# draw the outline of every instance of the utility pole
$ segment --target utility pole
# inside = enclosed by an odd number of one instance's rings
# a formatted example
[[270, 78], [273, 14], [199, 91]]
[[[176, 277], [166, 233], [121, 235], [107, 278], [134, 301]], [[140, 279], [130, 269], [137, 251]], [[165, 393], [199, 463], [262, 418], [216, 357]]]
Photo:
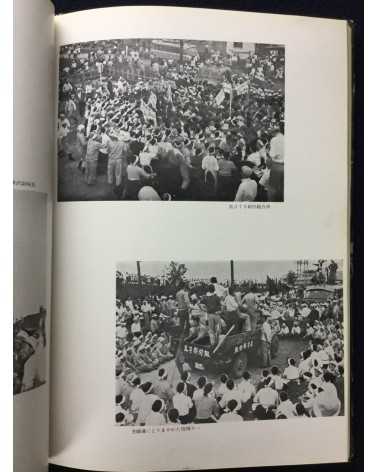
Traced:
[[179, 59], [181, 64], [183, 64], [183, 56], [184, 46], [184, 42], [183, 40], [179, 40], [180, 49], [179, 54]]
[[235, 285], [234, 284], [234, 262], [232, 259], [230, 262], [231, 281], [231, 286]]
[[140, 261], [138, 261], [136, 262], [137, 266], [137, 270], [138, 282], [139, 287], [141, 288], [142, 284], [141, 278], [141, 274]]

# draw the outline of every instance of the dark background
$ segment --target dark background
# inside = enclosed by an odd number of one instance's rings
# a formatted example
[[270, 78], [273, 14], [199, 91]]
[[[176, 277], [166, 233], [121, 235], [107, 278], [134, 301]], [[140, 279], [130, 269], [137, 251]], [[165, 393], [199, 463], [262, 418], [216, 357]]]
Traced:
[[[363, 205], [364, 166], [363, 157], [363, 130], [364, 126], [363, 105], [363, 68], [364, 46], [363, 34], [364, 30], [363, 7], [363, 0], [232, 0], [182, 1], [178, 2], [172, 1], [159, 2], [155, 1], [143, 2], [131, 2], [116, 0], [51, 0], [58, 14], [103, 7], [135, 5], [155, 5], [178, 6], [259, 12], [344, 19], [349, 21], [352, 27], [352, 65], [353, 73], [352, 82], [353, 86], [352, 139], [351, 207], [351, 321], [350, 325], [351, 341], [351, 455], [349, 463], [333, 464], [252, 468], [256, 472], [265, 471], [300, 472], [304, 471], [319, 472], [346, 472], [363, 470], [363, 417], [364, 413], [363, 396], [363, 331], [364, 327], [363, 312], [364, 305], [363, 294], [363, 255], [363, 224], [364, 220]], [[71, 469], [50, 465], [49, 472], [72, 472], [78, 469]], [[312, 438], [302, 438], [308, 441]]]

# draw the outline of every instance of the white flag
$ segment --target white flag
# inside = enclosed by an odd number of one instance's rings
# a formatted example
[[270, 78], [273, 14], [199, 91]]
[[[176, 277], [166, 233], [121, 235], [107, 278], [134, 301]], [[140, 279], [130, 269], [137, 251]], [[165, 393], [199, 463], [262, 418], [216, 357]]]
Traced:
[[223, 101], [225, 97], [225, 92], [223, 88], [222, 88], [216, 96], [215, 99], [216, 104], [219, 106]]
[[168, 84], [167, 91], [167, 98], [168, 102], [172, 102], [172, 91], [171, 86], [172, 85]]
[[225, 93], [230, 94], [232, 93], [232, 84], [227, 82], [226, 81], [223, 85], [223, 90], [224, 88]]
[[235, 88], [237, 95], [241, 95], [247, 93], [248, 91], [248, 81], [246, 81], [242, 83], [237, 85]]
[[140, 110], [141, 110], [146, 121], [149, 120], [153, 120], [156, 127], [157, 121], [156, 116], [156, 112], [147, 104], [142, 100], [141, 101]]
[[157, 98], [154, 92], [151, 91], [151, 93], [148, 101], [148, 105], [151, 105], [154, 110], [156, 110]]

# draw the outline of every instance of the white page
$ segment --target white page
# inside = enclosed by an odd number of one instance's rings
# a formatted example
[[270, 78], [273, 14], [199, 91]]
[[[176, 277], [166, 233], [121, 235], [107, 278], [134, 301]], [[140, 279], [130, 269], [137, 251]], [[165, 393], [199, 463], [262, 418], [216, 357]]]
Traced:
[[[340, 21], [244, 13], [157, 7], [129, 7], [91, 11], [57, 17], [57, 46], [101, 39], [137, 38], [166, 38], [241, 41], [284, 45], [286, 58], [285, 106], [286, 146], [285, 202], [262, 209], [241, 207], [231, 208], [229, 204], [218, 202], [86, 202], [56, 203], [56, 230], [54, 244], [54, 289], [52, 425], [52, 463], [94, 470], [163, 470], [334, 462], [346, 461], [349, 456], [348, 388], [345, 393], [345, 416], [294, 422], [253, 422], [227, 425], [202, 425], [194, 431], [175, 434], [133, 434], [132, 429], [114, 427], [115, 271], [118, 263], [134, 261], [227, 261], [268, 261], [331, 258], [343, 261], [344, 294], [348, 301], [348, 77], [347, 24]], [[346, 306], [345, 321], [347, 334], [348, 310]], [[348, 345], [345, 337], [347, 360]]]
[[45, 310], [45, 326], [37, 329], [45, 338], [40, 337], [34, 352], [26, 362], [22, 383], [14, 397], [14, 471], [37, 472], [47, 469], [49, 432], [49, 351], [52, 230], [52, 168], [54, 97], [54, 26], [53, 5], [43, 0], [28, 2], [16, 0], [14, 6], [14, 155], [14, 320], [24, 326], [30, 314], [39, 317], [40, 309]]

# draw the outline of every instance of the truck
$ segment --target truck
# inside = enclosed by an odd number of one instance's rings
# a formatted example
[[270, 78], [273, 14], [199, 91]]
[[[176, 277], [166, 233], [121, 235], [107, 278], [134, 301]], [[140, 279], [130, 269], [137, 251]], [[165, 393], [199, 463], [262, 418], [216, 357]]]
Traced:
[[[261, 329], [258, 327], [255, 332], [246, 331], [235, 333], [231, 332], [223, 337], [216, 347], [212, 347], [209, 342], [199, 343], [183, 341], [180, 356], [180, 362], [188, 364], [192, 370], [217, 373], [228, 373], [234, 378], [240, 378], [248, 367], [248, 365], [260, 366], [262, 361], [261, 350]], [[271, 358], [275, 357], [279, 348], [279, 341], [277, 336], [273, 335], [271, 346]]]
[[342, 286], [334, 285], [325, 285], [323, 286], [315, 285], [313, 286], [309, 286], [305, 289], [303, 298], [303, 302], [310, 303], [321, 303], [326, 302], [330, 299], [334, 298], [335, 296], [342, 297], [343, 291]]

